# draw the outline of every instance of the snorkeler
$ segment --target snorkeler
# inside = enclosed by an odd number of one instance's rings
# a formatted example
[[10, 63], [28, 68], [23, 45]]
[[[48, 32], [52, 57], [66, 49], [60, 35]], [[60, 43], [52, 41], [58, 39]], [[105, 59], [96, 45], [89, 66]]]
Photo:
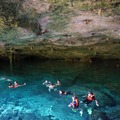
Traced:
[[41, 84], [45, 85], [52, 84], [50, 81], [46, 80]]
[[61, 85], [61, 84], [60, 80], [57, 80], [57, 83], [54, 85], [59, 86]]
[[45, 86], [48, 87], [49, 92], [51, 92], [51, 91], [53, 88], [55, 92], [56, 88], [55, 90], [56, 85], [52, 84], [49, 84]]
[[79, 101], [77, 97], [75, 96], [72, 97], [72, 101], [68, 106], [68, 107], [72, 107], [72, 111], [75, 112], [77, 111], [75, 110], [79, 110], [80, 115], [82, 118], [83, 113], [83, 109], [81, 108], [79, 108]]
[[62, 84], [60, 83], [59, 79], [56, 84], [52, 84], [51, 82], [46, 80], [47, 81], [43, 82], [43, 86], [44, 84], [46, 86], [46, 88], [47, 86], [50, 93], [53, 88], [55, 92], [57, 89], [56, 87]]
[[22, 84], [18, 84], [15, 80], [13, 85], [11, 81], [8, 86], [10, 88], [15, 88], [20, 87], [26, 85], [26, 83]]
[[69, 91], [65, 91], [59, 90], [59, 94], [62, 95], [75, 95], [73, 92]]
[[15, 80], [14, 83], [14, 87], [18, 87], [19, 85]]
[[49, 81], [45, 80], [45, 82], [43, 82], [43, 86], [44, 84], [47, 88], [48, 86], [48, 91], [51, 92], [51, 90], [55, 88], [57, 86], [53, 84]]
[[72, 102], [67, 106], [70, 107], [71, 107], [75, 109], [79, 107], [79, 101], [77, 97], [75, 96], [72, 97]]
[[87, 96], [84, 96], [87, 98], [84, 100], [79, 102], [81, 103], [85, 103], [86, 106], [92, 102], [93, 101], [95, 101], [97, 107], [98, 106], [99, 106], [98, 102], [95, 97], [95, 96], [92, 91], [89, 91]]
[[14, 88], [14, 83], [13, 85], [11, 81], [8, 85], [9, 88]]

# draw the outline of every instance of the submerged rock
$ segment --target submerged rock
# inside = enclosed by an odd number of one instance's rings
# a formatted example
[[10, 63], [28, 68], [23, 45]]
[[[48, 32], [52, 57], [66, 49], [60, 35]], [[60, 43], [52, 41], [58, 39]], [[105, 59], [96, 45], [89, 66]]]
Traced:
[[107, 117], [106, 113], [96, 110], [93, 110], [92, 119], [93, 120], [111, 120]]

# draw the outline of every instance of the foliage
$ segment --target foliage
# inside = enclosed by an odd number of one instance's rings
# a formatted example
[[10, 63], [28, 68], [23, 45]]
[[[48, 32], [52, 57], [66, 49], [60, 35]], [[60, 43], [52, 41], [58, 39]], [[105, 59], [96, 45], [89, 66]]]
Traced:
[[17, 25], [17, 18], [19, 7], [19, 3], [18, 3], [13, 0], [0, 0], [0, 9], [1, 7], [0, 12], [0, 18], [2, 18], [1, 22], [2, 21], [3, 24], [4, 22], [4, 26], [12, 27], [16, 27]]
[[112, 12], [117, 15], [120, 15], [120, 6], [116, 7], [114, 7], [112, 8]]
[[22, 28], [26, 28], [35, 32], [38, 32], [38, 20], [40, 16], [40, 14], [38, 14], [34, 8], [28, 8], [30, 9], [25, 9], [23, 14], [19, 17], [18, 22], [19, 20], [19, 26], [24, 27]]
[[87, 10], [93, 10], [102, 9], [104, 13], [105, 12], [109, 9], [110, 11], [111, 9], [113, 14], [117, 14], [117, 16], [120, 12], [120, 4], [119, 0], [48, 0], [52, 5], [54, 10], [56, 8], [57, 10], [57, 6], [62, 6], [69, 7], [69, 6], [73, 7], [73, 9], [85, 10], [89, 11]]
[[2, 29], [6, 28], [5, 22], [4, 18], [0, 17], [0, 30], [4, 30]]

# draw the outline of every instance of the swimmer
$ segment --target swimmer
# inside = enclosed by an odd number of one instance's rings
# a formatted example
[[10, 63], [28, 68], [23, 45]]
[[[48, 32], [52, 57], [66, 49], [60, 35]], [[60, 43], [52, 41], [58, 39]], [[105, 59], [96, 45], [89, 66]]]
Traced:
[[79, 107], [79, 101], [77, 97], [75, 96], [72, 97], [72, 102], [67, 106], [70, 107], [71, 107], [75, 109]]
[[65, 91], [59, 90], [59, 94], [62, 95], [75, 95], [73, 92], [69, 91]]
[[54, 85], [59, 86], [61, 85], [61, 84], [60, 80], [57, 80], [57, 83]]
[[11, 81], [8, 86], [10, 88], [15, 88], [23, 86], [27, 85], [25, 84], [27, 83], [22, 84], [18, 84], [15, 80], [13, 85]]
[[87, 98], [82, 101], [79, 102], [81, 103], [85, 103], [86, 106], [92, 102], [95, 101], [97, 107], [98, 106], [99, 106], [98, 102], [95, 97], [95, 96], [92, 91], [89, 91], [87, 96], [84, 96]]
[[[52, 84], [50, 81], [47, 80], [45, 80], [45, 82], [41, 83], [47, 87], [48, 87], [48, 91], [51, 92], [52, 89], [55, 91], [58, 89], [56, 88], [58, 85], [60, 85], [60, 81], [57, 81], [57, 83], [56, 84]], [[56, 85], [57, 84], [57, 85]]]

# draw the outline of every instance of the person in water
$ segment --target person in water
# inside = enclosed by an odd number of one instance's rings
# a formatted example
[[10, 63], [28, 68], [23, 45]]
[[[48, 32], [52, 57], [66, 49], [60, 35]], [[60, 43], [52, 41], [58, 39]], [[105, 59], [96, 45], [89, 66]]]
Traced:
[[50, 93], [53, 88], [54, 92], [56, 89], [55, 90], [56, 86], [57, 85], [51, 84], [50, 84], [46, 86], [46, 88], [47, 86]]
[[14, 88], [14, 83], [13, 85], [11, 81], [8, 85], [9, 88]]
[[95, 97], [95, 96], [92, 91], [89, 91], [87, 96], [84, 96], [87, 98], [82, 101], [81, 102], [81, 103], [85, 103], [86, 105], [86, 106], [92, 102], [93, 101], [95, 101], [97, 107], [98, 106], [99, 106], [98, 102]]
[[19, 85], [18, 84], [15, 80], [14, 85], [11, 81], [8, 86], [10, 88], [15, 88]]
[[68, 107], [72, 107], [72, 109], [75, 113], [77, 109], [78, 110], [81, 110], [79, 111], [81, 118], [83, 114], [83, 109], [82, 108], [78, 108], [79, 106], [79, 101], [77, 97], [75, 96], [72, 97], [72, 101], [68, 106]]
[[55, 88], [56, 86], [49, 81], [47, 80], [46, 79], [43, 83], [43, 86], [44, 84], [47, 88], [48, 86], [48, 91], [51, 92], [51, 90]]
[[16, 87], [20, 86], [15, 80], [14, 83], [14, 87]]
[[41, 84], [46, 85], [52, 84], [50, 81], [46, 80]]
[[26, 83], [22, 84], [18, 84], [15, 80], [13, 85], [11, 81], [8, 86], [10, 88], [14, 88], [26, 85]]
[[61, 84], [60, 80], [57, 80], [57, 83], [54, 85], [59, 86], [61, 85]]
[[75, 109], [79, 107], [79, 101], [77, 97], [75, 96], [72, 97], [72, 102], [67, 106], [70, 107], [71, 107]]
[[44, 84], [46, 86], [46, 88], [47, 86], [50, 93], [53, 88], [54, 90], [54, 91], [58, 89], [56, 87], [62, 84], [60, 83], [59, 79], [56, 84], [52, 84], [51, 82], [46, 80], [47, 81], [43, 82], [43, 86]]
[[75, 95], [73, 92], [69, 91], [65, 91], [59, 90], [59, 94], [62, 95]]

